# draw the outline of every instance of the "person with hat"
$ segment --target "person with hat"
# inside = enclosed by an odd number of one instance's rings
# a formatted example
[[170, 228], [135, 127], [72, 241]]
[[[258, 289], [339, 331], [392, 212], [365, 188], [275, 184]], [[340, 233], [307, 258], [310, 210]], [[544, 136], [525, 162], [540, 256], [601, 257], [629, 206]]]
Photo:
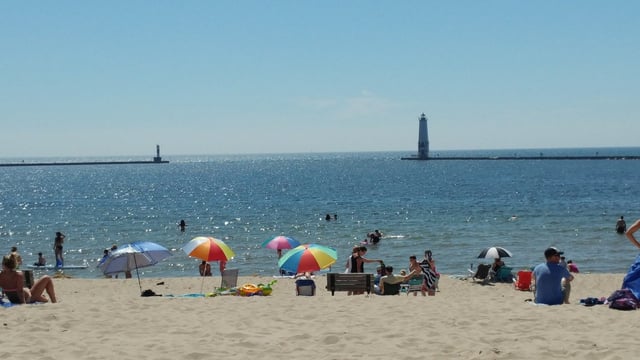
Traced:
[[560, 264], [561, 256], [563, 253], [554, 247], [550, 247], [545, 250], [544, 254], [546, 262], [536, 266], [533, 271], [533, 277], [535, 285], [535, 303], [539, 304], [554, 305], [562, 305], [565, 301], [565, 289], [562, 284], [563, 278], [567, 286], [575, 277], [570, 274], [566, 267]]

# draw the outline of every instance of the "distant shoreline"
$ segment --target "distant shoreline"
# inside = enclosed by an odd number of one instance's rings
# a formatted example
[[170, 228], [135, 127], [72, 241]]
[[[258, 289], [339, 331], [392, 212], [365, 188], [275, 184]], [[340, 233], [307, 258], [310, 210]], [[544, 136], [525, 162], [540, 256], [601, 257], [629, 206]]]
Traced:
[[420, 161], [441, 160], [640, 160], [640, 156], [630, 155], [615, 155], [613, 156], [493, 156], [475, 157], [471, 156], [469, 157], [432, 157], [422, 158], [417, 156], [407, 157], [402, 157], [401, 160], [416, 160]]
[[131, 164], [159, 164], [170, 163], [166, 160], [162, 160], [158, 161], [152, 160], [154, 161], [106, 161], [84, 162], [36, 162], [28, 163], [30, 162], [10, 163], [0, 163], [0, 167], [13, 167], [36, 166], [54, 166], [77, 165], [108, 165]]

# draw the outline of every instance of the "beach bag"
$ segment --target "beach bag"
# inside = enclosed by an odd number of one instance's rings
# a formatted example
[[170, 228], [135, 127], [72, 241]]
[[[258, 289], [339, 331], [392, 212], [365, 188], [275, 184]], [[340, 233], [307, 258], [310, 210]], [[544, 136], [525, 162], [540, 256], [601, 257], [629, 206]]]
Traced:
[[150, 289], [146, 289], [148, 290], [144, 290], [141, 294], [142, 297], [158, 296], [162, 296], [157, 294], [152, 290]]
[[631, 290], [625, 288], [625, 289], [618, 290], [614, 291], [610, 297], [607, 300], [609, 304], [609, 308], [620, 310], [635, 310], [638, 308], [639, 302]]

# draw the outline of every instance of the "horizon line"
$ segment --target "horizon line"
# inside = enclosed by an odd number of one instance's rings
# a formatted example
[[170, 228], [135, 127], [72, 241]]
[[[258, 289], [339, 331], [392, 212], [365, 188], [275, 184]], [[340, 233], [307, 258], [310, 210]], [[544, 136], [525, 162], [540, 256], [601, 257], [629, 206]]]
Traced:
[[[404, 152], [412, 154], [417, 152], [410, 150], [364, 150], [360, 151], [322, 151], [290, 152], [275, 152], [255, 153], [251, 152], [243, 153], [219, 153], [197, 154], [164, 154], [163, 159], [172, 156], [177, 156], [181, 157], [188, 156], [231, 156], [240, 155], [244, 156], [261, 155], [293, 155], [316, 154], [337, 154], [360, 153], [397, 153]], [[554, 150], [586, 150], [591, 149], [595, 150], [600, 149], [640, 149], [640, 146], [601, 146], [597, 147], [561, 147], [527, 148], [498, 148], [458, 149], [451, 149], [429, 150], [430, 154], [441, 152], [484, 151], [531, 151]], [[0, 159], [34, 159], [57, 158], [96, 158], [115, 157], [119, 158], [128, 157], [149, 157], [153, 158], [153, 154], [133, 155], [130, 154], [126, 155], [89, 155], [85, 156], [81, 155], [49, 155], [43, 156], [35, 155], [20, 157], [16, 156], [6, 157], [0, 157]]]

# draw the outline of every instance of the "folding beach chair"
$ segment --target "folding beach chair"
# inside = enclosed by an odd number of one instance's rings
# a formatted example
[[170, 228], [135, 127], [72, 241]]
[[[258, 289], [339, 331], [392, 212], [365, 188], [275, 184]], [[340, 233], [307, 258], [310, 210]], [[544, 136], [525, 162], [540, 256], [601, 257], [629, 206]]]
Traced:
[[223, 288], [232, 288], [237, 286], [237, 284], [239, 269], [225, 269], [222, 273], [221, 279], [221, 283], [220, 287]]
[[487, 264], [479, 264], [475, 273], [472, 277], [473, 280], [479, 281], [483, 283], [484, 284], [488, 283], [491, 277], [490, 275], [491, 265]]
[[420, 277], [417, 277], [409, 279], [407, 283], [406, 290], [407, 295], [412, 292], [421, 292], [422, 290], [424, 279], [421, 275]]
[[299, 279], [295, 281], [296, 285], [296, 295], [299, 296], [315, 296], [316, 285], [315, 284], [314, 280], [310, 279]]
[[401, 283], [394, 283], [396, 284], [389, 283], [385, 283], [384, 286], [384, 293], [380, 294], [382, 295], [399, 295], [400, 293]]

